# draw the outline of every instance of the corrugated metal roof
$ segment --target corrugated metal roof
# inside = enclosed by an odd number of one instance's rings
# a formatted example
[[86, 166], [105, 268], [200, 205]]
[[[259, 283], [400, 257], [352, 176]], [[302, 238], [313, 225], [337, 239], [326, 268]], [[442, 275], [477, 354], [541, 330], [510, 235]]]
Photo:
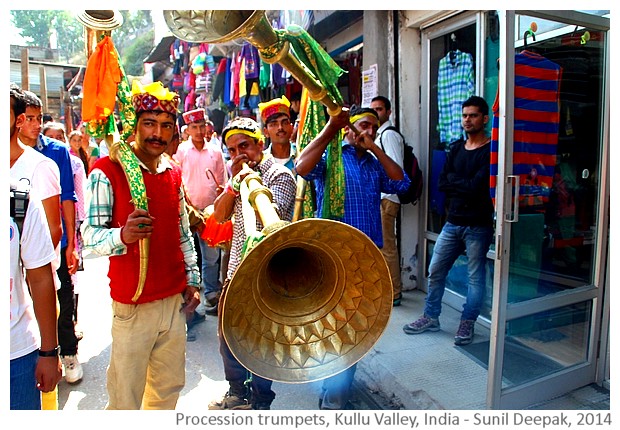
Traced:
[[[58, 65], [47, 63], [44, 64], [35, 62], [30, 62], [29, 67], [29, 84], [30, 90], [39, 95], [41, 90], [40, 79], [40, 67], [44, 67], [46, 75], [46, 85], [48, 97], [60, 98], [60, 88], [64, 86], [64, 71], [68, 68], [72, 68], [79, 69], [80, 66], [74, 66]], [[18, 85], [22, 86], [22, 78], [21, 61], [11, 60], [10, 65], [10, 82], [14, 82]]]
[[161, 62], [170, 63], [169, 56], [170, 58], [170, 47], [175, 40], [175, 36], [164, 36], [161, 40], [153, 49], [144, 61], [146, 63]]

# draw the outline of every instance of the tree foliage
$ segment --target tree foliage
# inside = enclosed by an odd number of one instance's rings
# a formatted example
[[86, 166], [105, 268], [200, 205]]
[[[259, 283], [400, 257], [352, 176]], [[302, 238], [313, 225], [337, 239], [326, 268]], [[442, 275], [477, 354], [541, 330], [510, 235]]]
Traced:
[[152, 50], [154, 37], [154, 30], [151, 30], [137, 37], [129, 46], [124, 49], [124, 53], [120, 56], [126, 75], [141, 76], [144, 72], [143, 60], [145, 59]]
[[[11, 20], [13, 25], [28, 42], [28, 46], [36, 46], [46, 48], [51, 48], [50, 38], [55, 31], [57, 38], [57, 47], [60, 52], [60, 58], [70, 63], [79, 64], [85, 64], [84, 26], [77, 20], [73, 11], [59, 10], [11, 10]], [[137, 74], [142, 74], [142, 61], [154, 46], [153, 24], [150, 10], [120, 10], [123, 17], [123, 25], [112, 31], [112, 38], [125, 68], [134, 71], [140, 70]], [[123, 55], [129, 55], [132, 60], [126, 60]]]

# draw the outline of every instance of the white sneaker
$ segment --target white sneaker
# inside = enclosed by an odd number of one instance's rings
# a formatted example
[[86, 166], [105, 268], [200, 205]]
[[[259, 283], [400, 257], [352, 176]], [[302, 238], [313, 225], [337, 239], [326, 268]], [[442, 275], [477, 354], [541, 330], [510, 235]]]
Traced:
[[80, 382], [83, 377], [83, 370], [81, 365], [78, 360], [77, 355], [68, 355], [66, 356], [62, 356], [61, 360], [63, 364], [66, 382], [70, 384], [74, 384]]

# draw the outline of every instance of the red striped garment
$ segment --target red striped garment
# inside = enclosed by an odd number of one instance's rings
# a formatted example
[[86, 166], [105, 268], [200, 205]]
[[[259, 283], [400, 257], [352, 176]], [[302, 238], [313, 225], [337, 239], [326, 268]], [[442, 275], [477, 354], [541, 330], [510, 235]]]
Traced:
[[[515, 92], [513, 174], [519, 175], [520, 191], [519, 203], [521, 207], [534, 207], [548, 202], [555, 169], [560, 115], [559, 103], [562, 68], [555, 63], [536, 53], [529, 51], [523, 51], [515, 55]], [[496, 194], [499, 126], [499, 88], [493, 107], [493, 117], [491, 147], [490, 193], [494, 203]]]

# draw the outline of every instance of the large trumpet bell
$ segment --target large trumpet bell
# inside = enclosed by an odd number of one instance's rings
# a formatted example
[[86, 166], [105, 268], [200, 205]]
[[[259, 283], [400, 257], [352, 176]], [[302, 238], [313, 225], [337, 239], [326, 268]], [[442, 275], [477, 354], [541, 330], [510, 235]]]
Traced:
[[222, 312], [222, 331], [229, 348], [238, 361], [257, 375], [274, 381], [297, 383], [319, 380], [341, 372], [360, 360], [375, 344], [387, 325], [392, 310], [392, 290], [388, 268], [380, 251], [366, 235], [351, 226], [336, 221], [319, 219], [305, 219], [288, 225], [269, 235], [248, 253], [234, 275], [224, 297]]

